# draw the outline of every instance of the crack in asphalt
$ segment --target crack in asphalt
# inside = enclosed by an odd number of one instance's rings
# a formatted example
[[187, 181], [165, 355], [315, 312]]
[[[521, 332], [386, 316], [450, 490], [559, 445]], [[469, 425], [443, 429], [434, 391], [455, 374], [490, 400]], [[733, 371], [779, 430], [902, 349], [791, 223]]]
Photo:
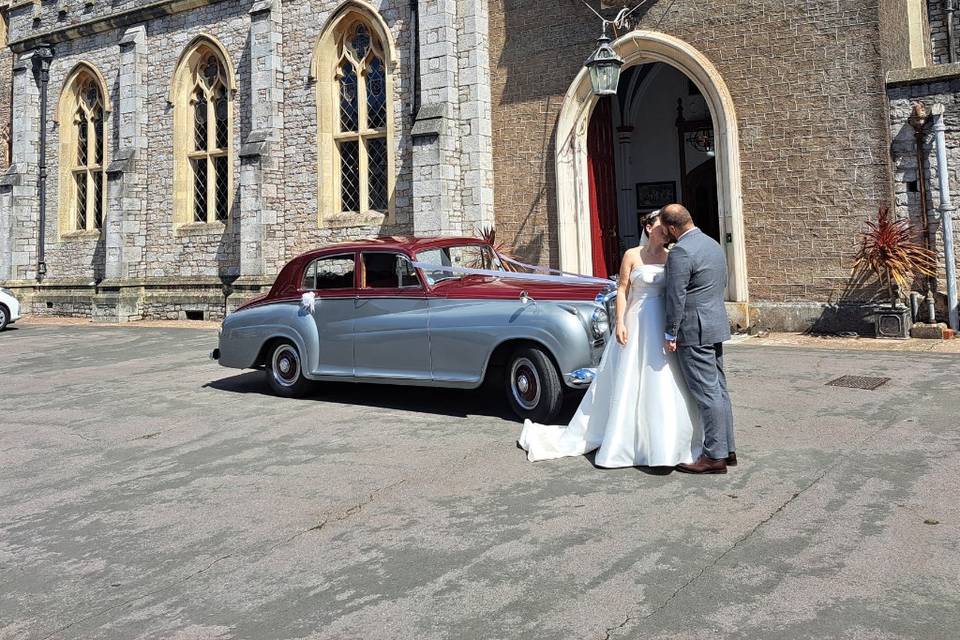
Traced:
[[[208, 571], [217, 564], [232, 557], [239, 552], [235, 551], [217, 558], [209, 563], [204, 567], [182, 578], [173, 581], [163, 586], [116, 604], [104, 608], [63, 626], [45, 636], [40, 640], [48, 640], [77, 625], [161, 592], [168, 590], [185, 583]], [[327, 525], [341, 522], [358, 513], [377, 499], [380, 494], [405, 483], [407, 479], [403, 479], [382, 487], [377, 488], [369, 492], [366, 499], [349, 507], [335, 516], [330, 516], [318, 522], [318, 524], [274, 545], [267, 549], [266, 553], [270, 553], [279, 547], [289, 543], [305, 534], [324, 529]]]
[[698, 580], [709, 570], [715, 567], [728, 555], [746, 542], [760, 529], [788, 507], [792, 503], [823, 479], [839, 462], [828, 466], [805, 487], [793, 495], [765, 518], [758, 523], [710, 562], [705, 565], [695, 574], [679, 587], [666, 599], [652, 611], [648, 614], [638, 618], [629, 615], [621, 624], [606, 629], [603, 640], [610, 640], [613, 634], [623, 628], [633, 620], [642, 621], [649, 619], [661, 612], [685, 590]]
[[[806, 486], [797, 492], [766, 517], [758, 523], [710, 562], [705, 565], [672, 593], [669, 597], [648, 614], [641, 617], [628, 616], [620, 624], [607, 628], [604, 633], [603, 640], [610, 640], [614, 634], [635, 620], [639, 622], [649, 619], [661, 612], [685, 590], [702, 577], [706, 572], [719, 564], [726, 556], [745, 543], [758, 531], [782, 512], [792, 503], [822, 480], [829, 473], [848, 460], [849, 454], [841, 453], [833, 462], [829, 464]], [[869, 433], [849, 447], [848, 451], [859, 451], [870, 440], [898, 423], [898, 419], [886, 423]]]
[[79, 619], [59, 628], [45, 636], [40, 640], [48, 640], [53, 637], [62, 633], [70, 628], [116, 609], [121, 608], [155, 594], [169, 589], [186, 582], [204, 573], [220, 562], [234, 556], [235, 552], [220, 557], [210, 562], [203, 568], [175, 581], [156, 589], [127, 600], [105, 608]]
[[314, 526], [299, 532], [283, 541], [276, 544], [269, 549], [272, 551], [279, 547], [289, 543], [304, 535], [309, 533], [322, 531], [325, 527], [341, 522], [358, 513], [377, 499], [380, 494], [401, 485], [406, 482], [405, 478], [394, 483], [375, 489], [368, 494], [366, 499], [345, 509], [334, 516], [328, 516], [320, 521]]

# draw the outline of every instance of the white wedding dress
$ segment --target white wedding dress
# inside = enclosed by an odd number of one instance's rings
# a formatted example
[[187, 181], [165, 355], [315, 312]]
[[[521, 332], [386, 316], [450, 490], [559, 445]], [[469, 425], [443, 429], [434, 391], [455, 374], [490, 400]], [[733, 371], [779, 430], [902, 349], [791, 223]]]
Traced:
[[660, 265], [640, 265], [630, 273], [630, 288], [625, 320], [628, 330], [628, 344], [622, 347], [614, 336], [610, 337], [595, 378], [569, 426], [554, 426], [525, 422], [517, 443], [527, 452], [530, 462], [584, 454], [597, 449], [595, 464], [600, 467], [613, 468], [640, 466], [671, 466], [695, 461], [701, 454], [702, 442], [696, 405], [690, 396], [680, 372], [676, 353], [667, 353], [664, 347], [665, 310], [664, 299], [664, 267]]

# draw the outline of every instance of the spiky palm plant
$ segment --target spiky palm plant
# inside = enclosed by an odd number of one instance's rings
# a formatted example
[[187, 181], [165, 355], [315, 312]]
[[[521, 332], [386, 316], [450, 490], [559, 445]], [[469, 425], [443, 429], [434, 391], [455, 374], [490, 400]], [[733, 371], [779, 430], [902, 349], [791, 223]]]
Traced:
[[914, 231], [908, 219], [895, 220], [891, 215], [888, 207], [881, 207], [876, 221], [867, 221], [863, 237], [862, 245], [856, 256], [855, 269], [873, 273], [887, 290], [892, 307], [896, 307], [899, 300], [899, 292], [909, 291], [912, 280], [918, 275], [933, 277], [937, 275], [937, 258], [935, 253], [913, 240]]
[[[494, 226], [483, 226], [478, 231], [479, 237], [492, 247], [498, 255], [511, 260], [518, 259], [512, 256], [504, 243], [497, 243], [496, 230]], [[500, 260], [501, 265], [505, 271], [518, 271], [519, 269], [514, 263], [504, 260]]]

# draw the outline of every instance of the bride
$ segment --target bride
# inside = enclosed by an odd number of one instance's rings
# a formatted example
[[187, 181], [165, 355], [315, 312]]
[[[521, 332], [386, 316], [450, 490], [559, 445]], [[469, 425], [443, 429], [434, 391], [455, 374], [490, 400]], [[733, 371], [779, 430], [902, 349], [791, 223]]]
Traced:
[[702, 445], [697, 409], [682, 378], [675, 353], [667, 353], [664, 348], [665, 309], [664, 290], [667, 235], [656, 211], [643, 220], [647, 243], [626, 252], [622, 264], [617, 295], [616, 339], [608, 343], [593, 382], [568, 426], [541, 425], [526, 420], [517, 444], [528, 452], [528, 460], [535, 461], [581, 455], [596, 450], [595, 464], [600, 467], [613, 468], [639, 466], [673, 466], [692, 463], [700, 457]]

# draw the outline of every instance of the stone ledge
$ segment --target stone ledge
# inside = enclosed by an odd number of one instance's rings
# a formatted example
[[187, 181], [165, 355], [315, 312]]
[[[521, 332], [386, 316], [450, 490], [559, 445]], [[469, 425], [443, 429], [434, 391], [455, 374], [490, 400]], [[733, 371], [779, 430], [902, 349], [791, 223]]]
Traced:
[[21, 53], [31, 50], [43, 42], [54, 44], [68, 41], [85, 36], [93, 35], [123, 28], [140, 23], [145, 23], [156, 18], [177, 13], [220, 2], [225, 0], [156, 0], [147, 4], [111, 15], [98, 17], [66, 27], [57, 28], [52, 30], [9, 42], [8, 47], [16, 53]]
[[886, 84], [888, 88], [943, 81], [960, 78], [960, 63], [951, 63], [910, 69], [890, 71], [886, 76]]

